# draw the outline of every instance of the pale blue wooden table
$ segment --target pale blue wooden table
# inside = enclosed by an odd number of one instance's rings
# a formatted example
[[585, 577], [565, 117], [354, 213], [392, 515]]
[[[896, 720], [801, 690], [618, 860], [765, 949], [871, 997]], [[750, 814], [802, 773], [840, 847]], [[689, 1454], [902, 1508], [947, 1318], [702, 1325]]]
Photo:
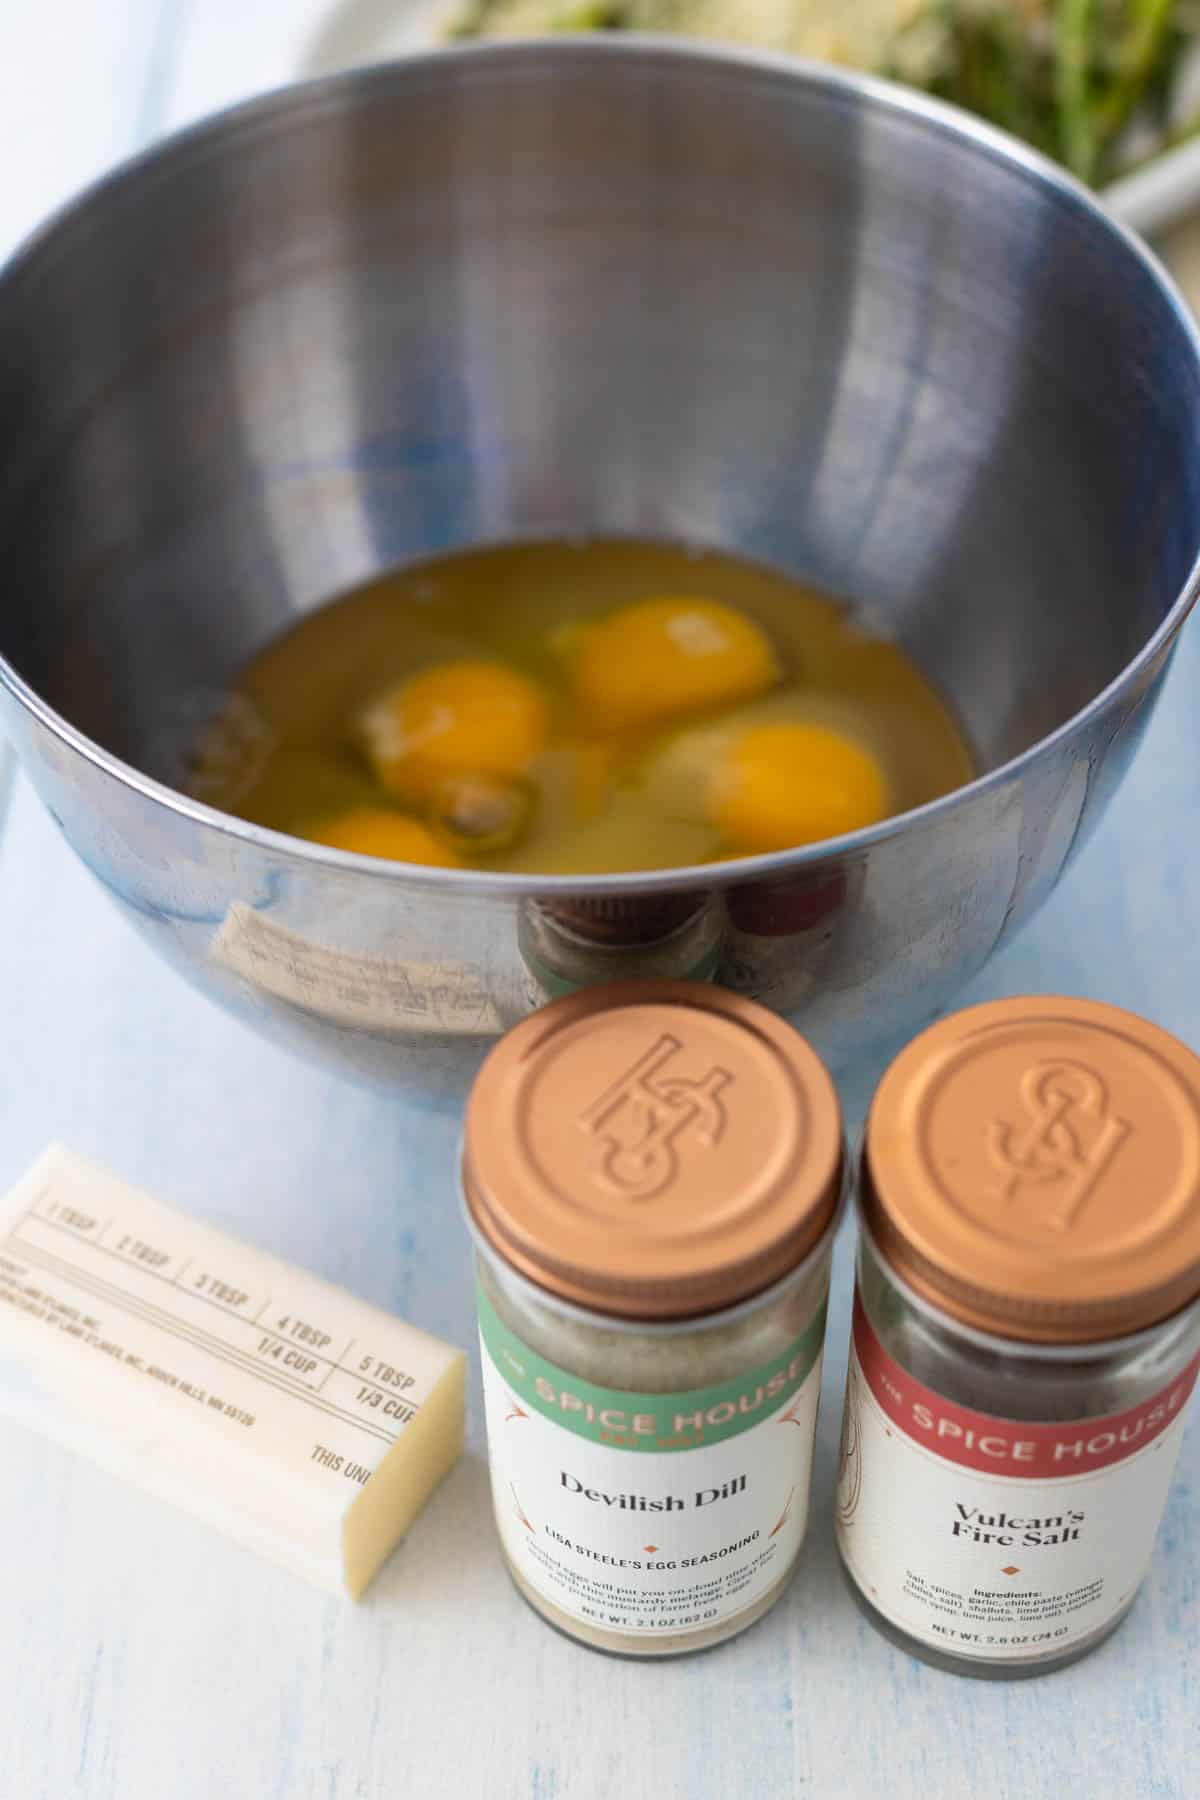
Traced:
[[[1095, 1658], [1044, 1682], [990, 1686], [944, 1677], [893, 1651], [861, 1622], [840, 1583], [830, 1542], [829, 1505], [846, 1341], [849, 1258], [843, 1241], [835, 1278], [813, 1531], [804, 1571], [784, 1603], [748, 1636], [707, 1657], [659, 1668], [605, 1660], [553, 1636], [515, 1598], [493, 1546], [475, 1393], [469, 1455], [359, 1609], [327, 1598], [2, 1421], [0, 1426], [0, 1800], [617, 1800], [970, 1800], [1193, 1800], [1200, 1791], [1200, 1416], [1193, 1423], [1152, 1576], [1127, 1625]], [[6, 1186], [55, 1138], [155, 1191], [465, 1345], [474, 1337], [467, 1254], [453, 1189], [456, 1106], [380, 1101], [264, 1046], [161, 968], [63, 847], [21, 783], [0, 843], [0, 989], [6, 1053], [0, 1091], [0, 1183]], [[24, 0], [2, 0], [0, 240], [6, 241], [87, 174], [178, 119], [291, 74], [315, 10], [271, 0], [127, 0], [109, 9], [85, 0], [40, 14]], [[1043, 914], [963, 998], [1048, 989], [1094, 995], [1140, 1010], [1200, 1046], [1200, 624], [1191, 627], [1139, 761], [1103, 826]], [[845, 1096], [857, 1118], [872, 1071], [861, 1070]]]

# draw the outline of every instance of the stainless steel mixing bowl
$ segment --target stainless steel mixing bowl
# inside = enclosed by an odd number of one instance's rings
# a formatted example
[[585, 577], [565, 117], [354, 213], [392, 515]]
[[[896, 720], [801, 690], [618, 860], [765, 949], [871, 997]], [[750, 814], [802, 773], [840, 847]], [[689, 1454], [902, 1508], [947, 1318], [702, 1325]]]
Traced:
[[[410, 61], [279, 94], [184, 133], [94, 188], [32, 241], [0, 280], [0, 555], [6, 720], [33, 781], [72, 846], [161, 951], [197, 983], [273, 1035], [373, 1076], [459, 1080], [498, 1028], [565, 983], [635, 970], [708, 971], [790, 1014], [836, 1062], [938, 1009], [1045, 897], [1126, 767], [1196, 589], [1200, 515], [1200, 354], [1189, 318], [1149, 256], [1049, 166], [964, 118], [880, 85], [792, 63], [625, 40], [479, 49]], [[955, 796], [835, 844], [720, 869], [579, 883], [415, 870], [330, 852], [233, 821], [177, 793], [188, 747], [237, 666], [303, 613], [390, 564], [465, 545], [565, 533], [638, 534], [726, 546], [865, 601], [958, 706], [987, 772]]]

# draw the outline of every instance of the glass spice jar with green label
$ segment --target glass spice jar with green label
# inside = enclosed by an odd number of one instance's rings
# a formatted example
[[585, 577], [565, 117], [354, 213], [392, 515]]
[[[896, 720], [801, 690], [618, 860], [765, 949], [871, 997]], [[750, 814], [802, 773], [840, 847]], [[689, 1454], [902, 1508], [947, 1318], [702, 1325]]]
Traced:
[[669, 892], [644, 896], [613, 896], [524, 901], [519, 912], [517, 935], [524, 973], [522, 998], [533, 1009], [579, 989], [630, 980], [667, 979], [710, 981], [715, 977], [722, 950], [721, 912], [711, 895]]
[[739, 1632], [767, 1611], [785, 1588], [805, 1537], [832, 1241], [845, 1170], [840, 1111], [831, 1079], [811, 1048], [774, 1015], [727, 992], [684, 982], [618, 984], [561, 999], [512, 1030], [487, 1059], [469, 1100], [463, 1156], [463, 1194], [474, 1239], [490, 1465], [499, 1540], [519, 1592], [551, 1623], [590, 1646], [640, 1657], [699, 1650]]

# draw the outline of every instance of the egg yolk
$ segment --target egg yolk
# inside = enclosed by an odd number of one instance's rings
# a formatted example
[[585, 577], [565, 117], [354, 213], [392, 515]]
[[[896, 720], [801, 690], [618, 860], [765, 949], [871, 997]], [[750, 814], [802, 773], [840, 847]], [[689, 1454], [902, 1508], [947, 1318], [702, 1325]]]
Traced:
[[743, 853], [767, 853], [836, 836], [879, 822], [888, 812], [887, 784], [881, 766], [867, 750], [846, 735], [823, 725], [794, 722], [765, 725], [748, 731], [737, 740], [714, 780], [711, 799], [713, 821], [726, 839]]
[[333, 848], [388, 860], [451, 868], [462, 867], [460, 859], [421, 822], [385, 807], [360, 806], [316, 823], [307, 829], [304, 835], [314, 841]]
[[619, 749], [610, 741], [602, 739], [582, 742], [571, 746], [572, 796], [575, 817], [579, 820], [593, 820], [601, 811], [612, 783]]
[[598, 623], [582, 628], [567, 653], [571, 689], [588, 722], [602, 730], [615, 732], [649, 726], [658, 721], [757, 696], [775, 683], [780, 673], [771, 641], [757, 624], [728, 605], [701, 598], [653, 598], [622, 608]]
[[408, 802], [425, 801], [445, 776], [461, 774], [502, 777], [521, 776], [543, 748], [550, 725], [548, 701], [537, 684], [519, 672], [496, 663], [467, 660], [437, 665], [413, 676], [369, 706], [360, 723], [367, 757], [378, 780], [387, 791]]

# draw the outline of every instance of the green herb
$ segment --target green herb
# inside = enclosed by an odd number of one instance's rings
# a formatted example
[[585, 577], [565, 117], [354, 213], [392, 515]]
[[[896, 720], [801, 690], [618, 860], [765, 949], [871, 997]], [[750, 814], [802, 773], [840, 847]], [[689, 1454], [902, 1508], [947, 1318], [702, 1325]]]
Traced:
[[1010, 0], [941, 0], [923, 8], [897, 36], [884, 62], [884, 73], [913, 82], [906, 52], [913, 33], [926, 28], [935, 15], [939, 27], [935, 51], [915, 85], [972, 111], [1056, 158], [1084, 181], [1099, 183], [1112, 177], [1127, 159], [1123, 139], [1135, 120], [1156, 127], [1163, 148], [1170, 131], [1171, 106], [1185, 54], [1197, 39], [1197, 18], [1190, 7], [1175, 0]]

